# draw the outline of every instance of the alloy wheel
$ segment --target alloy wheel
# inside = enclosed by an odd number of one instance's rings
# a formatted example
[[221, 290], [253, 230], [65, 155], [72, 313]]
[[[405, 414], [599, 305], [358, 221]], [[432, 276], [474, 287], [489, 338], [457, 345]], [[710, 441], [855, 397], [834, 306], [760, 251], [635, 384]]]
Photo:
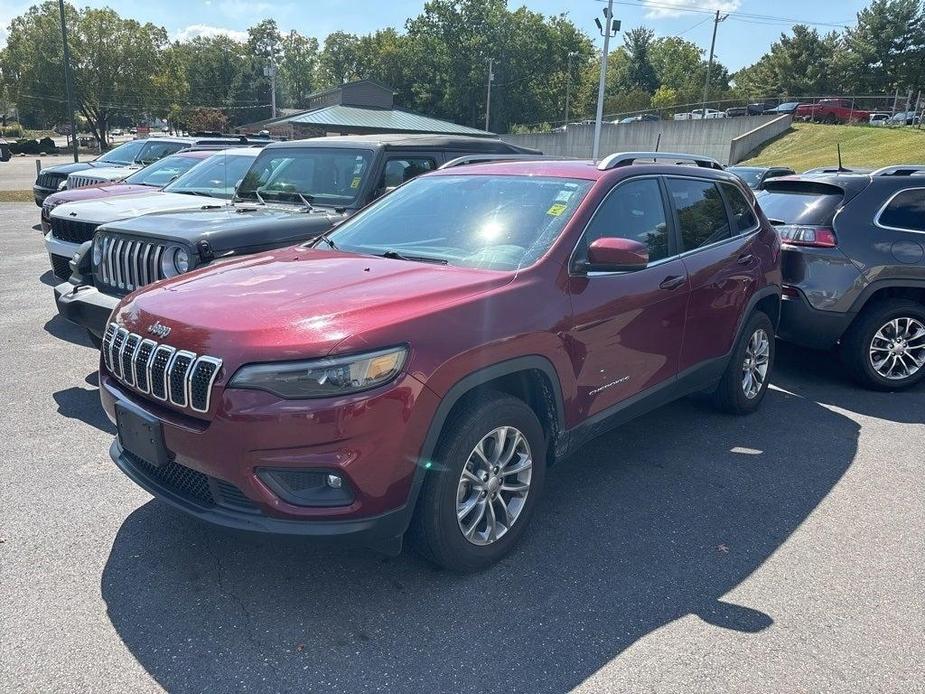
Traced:
[[909, 317], [899, 317], [891, 320], [882, 326], [874, 335], [869, 346], [868, 354], [871, 366], [880, 376], [889, 380], [899, 381], [915, 375], [925, 364], [925, 325], [917, 319]]
[[758, 396], [766, 380], [770, 362], [770, 339], [767, 332], [763, 329], [758, 329], [751, 336], [748, 341], [742, 367], [742, 387], [745, 397], [751, 400]]
[[517, 520], [523, 510], [530, 488], [532, 473], [532, 455], [526, 437], [515, 427], [503, 426], [491, 431], [480, 440], [469, 455], [459, 480], [456, 498], [456, 512], [459, 528], [466, 540], [473, 544], [482, 546], [491, 544], [503, 537]]

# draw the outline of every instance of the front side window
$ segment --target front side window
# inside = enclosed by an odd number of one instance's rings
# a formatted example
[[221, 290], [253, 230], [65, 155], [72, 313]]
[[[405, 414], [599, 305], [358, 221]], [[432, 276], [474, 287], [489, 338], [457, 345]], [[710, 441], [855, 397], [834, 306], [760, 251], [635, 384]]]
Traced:
[[721, 184], [723, 191], [732, 211], [733, 231], [734, 235], [747, 232], [755, 229], [758, 223], [754, 211], [739, 189], [732, 185], [726, 184]]
[[242, 182], [238, 192], [240, 198], [253, 201], [277, 202], [303, 204], [303, 198], [316, 205], [339, 207], [348, 207], [356, 203], [365, 183], [373, 157], [373, 151], [350, 148], [297, 147], [293, 148], [276, 148], [265, 150], [258, 156], [253, 166]]
[[425, 158], [400, 158], [387, 160], [379, 184], [378, 189], [388, 189], [396, 187], [423, 173], [434, 170], [437, 166], [433, 159]]
[[[338, 250], [412, 260], [432, 261], [465, 267], [510, 271], [532, 264], [546, 252], [560, 234], [591, 187], [590, 181], [537, 176], [467, 175], [432, 175], [419, 178], [393, 192], [343, 224], [327, 237]], [[327, 249], [325, 242], [315, 242], [315, 248]]]
[[730, 238], [730, 230], [725, 206], [716, 185], [712, 182], [693, 179], [669, 178], [667, 182], [670, 196], [676, 210], [680, 226], [682, 250], [688, 251]]
[[124, 183], [161, 187], [166, 185], [188, 171], [194, 166], [203, 161], [201, 158], [181, 155], [174, 155], [160, 160], [138, 171], [125, 179]]
[[157, 161], [167, 156], [178, 152], [189, 147], [187, 144], [174, 142], [160, 142], [156, 140], [148, 140], [146, 145], [137, 157], [138, 162], [144, 164], [149, 164]]
[[130, 164], [134, 162], [145, 145], [146, 140], [135, 140], [123, 144], [111, 150], [94, 161], [116, 164]]
[[901, 191], [892, 198], [880, 215], [877, 221], [879, 225], [898, 229], [925, 232], [925, 188], [919, 188]]
[[232, 197], [235, 186], [239, 184], [256, 159], [250, 156], [236, 155], [229, 155], [222, 153], [218, 153], [202, 161], [163, 189], [166, 192], [192, 194], [228, 199]]
[[587, 260], [587, 248], [593, 241], [603, 237], [625, 238], [645, 244], [649, 250], [649, 261], [653, 262], [669, 256], [669, 235], [665, 211], [659, 183], [654, 177], [626, 182], [611, 191], [595, 214], [588, 226], [576, 255], [578, 262]]

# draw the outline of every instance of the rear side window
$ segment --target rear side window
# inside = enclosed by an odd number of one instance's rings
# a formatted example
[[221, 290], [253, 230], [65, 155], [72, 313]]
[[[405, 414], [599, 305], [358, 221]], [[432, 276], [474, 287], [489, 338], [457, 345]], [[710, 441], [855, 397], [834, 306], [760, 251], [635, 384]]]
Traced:
[[417, 176], [435, 169], [436, 165], [435, 160], [428, 158], [398, 158], [387, 161], [380, 181], [379, 188], [387, 188], [396, 187]]
[[677, 212], [680, 225], [682, 251], [688, 251], [720, 241], [731, 237], [725, 205], [716, 185], [712, 182], [692, 179], [668, 178], [667, 183], [671, 199]]
[[721, 184], [726, 198], [730, 206], [732, 214], [733, 232], [734, 235], [750, 231], [756, 228], [758, 221], [751, 206], [739, 189], [732, 185], [726, 184]]
[[667, 257], [669, 253], [669, 237], [663, 201], [658, 181], [654, 177], [626, 182], [610, 192], [595, 214], [588, 226], [579, 251], [576, 257], [580, 260], [586, 260], [588, 245], [599, 238], [606, 237], [625, 238], [648, 245], [650, 263]]
[[844, 199], [844, 192], [836, 186], [805, 181], [781, 181], [767, 184], [766, 189], [757, 193], [756, 197], [761, 208], [770, 221], [775, 224], [800, 225], [831, 225], [835, 214]]
[[925, 232], [925, 188], [919, 188], [899, 191], [888, 203], [879, 215], [877, 222], [880, 226], [906, 230]]

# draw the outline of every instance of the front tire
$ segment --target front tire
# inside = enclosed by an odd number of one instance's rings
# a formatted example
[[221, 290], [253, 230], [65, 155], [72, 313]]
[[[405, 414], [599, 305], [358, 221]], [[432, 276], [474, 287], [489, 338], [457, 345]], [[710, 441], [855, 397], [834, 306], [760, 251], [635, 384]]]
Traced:
[[851, 375], [863, 387], [878, 390], [897, 390], [910, 387], [925, 378], [925, 306], [910, 300], [898, 299], [879, 303], [865, 310], [848, 332], [842, 343], [842, 356]]
[[545, 440], [542, 427], [534, 412], [521, 400], [499, 393], [476, 394], [447, 420], [435, 454], [435, 464], [427, 474], [412, 524], [411, 537], [415, 549], [441, 567], [460, 573], [479, 571], [495, 563], [512, 550], [528, 526], [543, 485], [546, 459]]
[[713, 395], [714, 404], [720, 410], [731, 414], [744, 415], [753, 413], [760, 407], [768, 388], [775, 355], [775, 342], [774, 327], [768, 316], [760, 311], [756, 311], [749, 319], [735, 348], [722, 378]]

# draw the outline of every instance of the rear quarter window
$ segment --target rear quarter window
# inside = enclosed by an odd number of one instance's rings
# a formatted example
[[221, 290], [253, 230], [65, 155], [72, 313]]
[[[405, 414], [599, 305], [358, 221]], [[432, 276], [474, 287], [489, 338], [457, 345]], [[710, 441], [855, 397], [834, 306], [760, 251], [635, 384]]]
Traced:
[[766, 189], [757, 193], [756, 197], [761, 208], [772, 223], [807, 225], [830, 225], [844, 198], [844, 191], [836, 186], [806, 181], [780, 181], [768, 183]]
[[887, 203], [878, 216], [877, 223], [881, 226], [895, 229], [925, 232], [925, 188], [918, 188], [899, 191]]

